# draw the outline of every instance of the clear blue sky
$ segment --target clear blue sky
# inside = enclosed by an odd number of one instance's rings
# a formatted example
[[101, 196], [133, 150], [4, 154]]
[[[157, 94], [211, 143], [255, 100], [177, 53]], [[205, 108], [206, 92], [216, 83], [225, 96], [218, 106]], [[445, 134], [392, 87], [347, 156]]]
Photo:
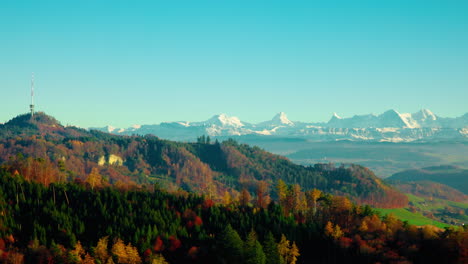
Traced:
[[409, 0], [375, 1], [274, 1], [238, 0], [94, 1], [36, 1], [2, 0], [0, 6], [0, 122], [5, 122], [14, 116], [28, 111], [31, 71], [36, 75], [36, 108], [54, 116], [63, 123], [86, 127], [110, 124], [121, 127], [180, 120], [201, 121], [221, 112], [252, 122], [267, 120], [280, 111], [286, 112], [291, 120], [312, 121], [327, 121], [334, 111], [345, 117], [356, 114], [379, 113], [392, 108], [402, 112], [413, 112], [426, 107], [441, 116], [457, 117], [468, 111], [468, 1], [413, 1]]

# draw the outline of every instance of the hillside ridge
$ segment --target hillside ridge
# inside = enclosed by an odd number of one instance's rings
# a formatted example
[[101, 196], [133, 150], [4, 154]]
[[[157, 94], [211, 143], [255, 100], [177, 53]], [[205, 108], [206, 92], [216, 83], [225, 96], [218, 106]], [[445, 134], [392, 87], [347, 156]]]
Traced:
[[[258, 184], [267, 184], [271, 194], [279, 179], [290, 185], [296, 184], [305, 190], [316, 188], [330, 193], [348, 196], [357, 202], [370, 204], [383, 207], [400, 207], [407, 203], [406, 197], [380, 180], [368, 169], [358, 165], [338, 166], [327, 164], [318, 164], [314, 166], [304, 166], [295, 164], [284, 157], [270, 153], [258, 147], [253, 147], [231, 140], [211, 142], [208, 137], [201, 137], [198, 142], [186, 143], [163, 140], [153, 136], [119, 136], [96, 131], [88, 131], [74, 127], [64, 127], [53, 118], [43, 114], [34, 122], [34, 126], [27, 130], [16, 128], [17, 121], [9, 122], [0, 127], [0, 163], [9, 168], [12, 173], [20, 173], [26, 177], [46, 184], [61, 180], [87, 180], [90, 176], [103, 178], [99, 184], [141, 185], [158, 183], [168, 189], [180, 189], [200, 193], [215, 197], [221, 197], [226, 191], [237, 197], [243, 188], [254, 194]], [[21, 116], [15, 120], [24, 120]]]

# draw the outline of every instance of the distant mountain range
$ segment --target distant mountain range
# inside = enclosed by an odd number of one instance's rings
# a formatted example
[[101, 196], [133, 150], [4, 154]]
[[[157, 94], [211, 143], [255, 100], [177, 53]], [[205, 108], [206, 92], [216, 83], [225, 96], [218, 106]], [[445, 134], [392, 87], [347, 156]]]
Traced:
[[224, 114], [216, 115], [204, 122], [189, 122], [185, 121], [173, 122], [165, 122], [153, 125], [136, 125], [129, 128], [117, 128], [110, 126], [99, 128], [89, 128], [116, 134], [129, 135], [136, 134], [140, 135], [153, 134], [161, 138], [176, 140], [193, 140], [202, 135], [208, 135], [214, 137], [226, 137], [250, 135], [290, 137], [297, 137], [320, 141], [333, 141], [340, 140], [363, 141], [396, 142], [430, 141], [447, 140], [468, 140], [468, 113], [456, 118], [445, 118], [437, 116], [429, 110], [423, 109], [413, 114], [407, 113], [400, 113], [394, 110], [389, 110], [379, 115], [370, 114], [366, 115], [358, 115], [348, 118], [341, 118], [335, 113], [328, 122], [321, 122], [311, 123], [289, 120], [286, 114], [281, 112], [274, 116], [271, 120], [254, 124], [244, 122], [236, 117], [231, 117]]

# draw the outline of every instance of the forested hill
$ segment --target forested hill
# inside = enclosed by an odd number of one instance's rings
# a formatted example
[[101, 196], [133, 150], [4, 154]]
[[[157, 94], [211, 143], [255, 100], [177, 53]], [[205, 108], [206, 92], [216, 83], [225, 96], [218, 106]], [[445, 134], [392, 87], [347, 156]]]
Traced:
[[171, 194], [161, 190], [122, 190], [114, 187], [94, 188], [83, 182], [53, 183], [46, 186], [33, 181], [27, 181], [20, 175], [14, 175], [0, 168], [0, 263], [102, 264], [107, 263], [137, 264], [146, 263], [150, 264], [207, 263], [236, 264], [241, 263], [264, 264], [341, 263], [454, 263], [467, 263], [468, 233], [466, 228], [449, 228], [442, 230], [431, 226], [417, 227], [401, 221], [390, 215], [381, 218], [368, 206], [356, 206], [344, 197], [331, 195], [315, 190], [311, 191], [306, 208], [288, 210], [284, 202], [272, 202], [265, 208], [259, 207], [260, 203], [244, 203], [244, 200], [215, 203], [206, 196]]
[[412, 182], [427, 181], [431, 181], [446, 185], [458, 190], [462, 192], [466, 195], [468, 195], [468, 170], [457, 166], [449, 165], [442, 165], [440, 166], [436, 166], [419, 169], [406, 170], [395, 174], [388, 178], [389, 180], [399, 182]]
[[33, 179], [46, 185], [58, 181], [85, 181], [93, 187], [112, 184], [122, 188], [142, 188], [146, 186], [156, 184], [166, 189], [202, 193], [216, 199], [229, 195], [235, 197], [244, 189], [253, 195], [264, 194], [274, 196], [273, 190], [280, 179], [291, 185], [297, 184], [304, 190], [315, 188], [334, 194], [347, 195], [355, 201], [381, 207], [400, 207], [406, 205], [408, 199], [396, 190], [382, 182], [368, 169], [357, 165], [336, 167], [328, 164], [319, 164], [309, 167], [294, 164], [286, 158], [269, 153], [257, 147], [253, 147], [230, 140], [222, 142], [213, 142], [207, 137], [200, 137], [197, 143], [182, 143], [162, 140], [154, 136], [118, 136], [96, 131], [89, 131], [74, 127], [64, 127], [57, 120], [43, 113], [37, 113], [32, 120], [29, 114], [21, 115], [0, 126], [0, 164], [12, 173], [22, 174], [26, 179]]

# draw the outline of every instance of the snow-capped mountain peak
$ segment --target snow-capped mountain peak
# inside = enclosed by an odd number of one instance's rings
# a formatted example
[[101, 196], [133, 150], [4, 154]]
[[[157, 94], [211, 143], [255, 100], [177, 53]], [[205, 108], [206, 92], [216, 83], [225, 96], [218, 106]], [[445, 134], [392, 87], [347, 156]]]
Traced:
[[335, 112], [334, 111], [332, 118], [341, 119], [343, 118], [341, 117]]
[[284, 125], [293, 125], [294, 123], [288, 119], [288, 118], [286, 114], [287, 113], [281, 112], [279, 113], [273, 117], [272, 121], [276, 121], [277, 122]]
[[379, 115], [369, 114], [341, 118], [335, 112], [328, 123], [304, 123], [300, 122], [294, 123], [288, 119], [286, 114], [282, 112], [278, 113], [270, 120], [255, 125], [243, 122], [236, 117], [231, 117], [225, 114], [216, 115], [203, 122], [164, 122], [158, 125], [149, 125], [135, 126], [125, 129], [121, 129], [110, 126], [95, 129], [111, 133], [129, 135], [138, 134], [143, 135], [152, 134], [162, 138], [176, 140], [194, 140], [198, 135], [222, 136], [220, 137], [233, 136], [253, 135], [308, 138], [315, 140], [343, 140], [405, 142], [424, 140], [454, 139], [461, 140], [468, 140], [468, 113], [460, 117], [452, 118], [439, 117], [428, 110], [424, 109], [414, 113], [400, 113], [394, 110], [389, 110]]
[[406, 113], [405, 113], [400, 114], [400, 115], [405, 123], [407, 128], [419, 128], [420, 126], [420, 124], [413, 118], [412, 114]]
[[283, 112], [281, 112], [277, 114], [269, 121], [262, 122], [257, 125], [259, 127], [270, 127], [289, 126], [294, 126], [294, 123], [288, 119], [286, 114]]
[[239, 118], [235, 117], [230, 117], [227, 115], [223, 113], [223, 114], [216, 115], [204, 122], [201, 123], [204, 123], [206, 125], [216, 125], [224, 127], [243, 127], [244, 125], [240, 120]]
[[343, 118], [336, 114], [338, 113], [334, 112], [332, 116], [328, 122], [328, 125], [332, 126], [333, 128], [335, 125], [340, 126], [340, 125], [342, 122]]
[[105, 127], [107, 132], [110, 133], [111, 133], [117, 130], [117, 128], [109, 125]]
[[425, 109], [423, 109], [418, 112], [412, 115], [416, 118], [421, 121], [431, 120], [434, 121], [437, 119], [437, 116], [430, 111], [431, 110]]
[[391, 109], [378, 116], [380, 123], [379, 121], [378, 127], [405, 127], [412, 128], [412, 124], [406, 119], [404, 115], [400, 114], [397, 110]]

